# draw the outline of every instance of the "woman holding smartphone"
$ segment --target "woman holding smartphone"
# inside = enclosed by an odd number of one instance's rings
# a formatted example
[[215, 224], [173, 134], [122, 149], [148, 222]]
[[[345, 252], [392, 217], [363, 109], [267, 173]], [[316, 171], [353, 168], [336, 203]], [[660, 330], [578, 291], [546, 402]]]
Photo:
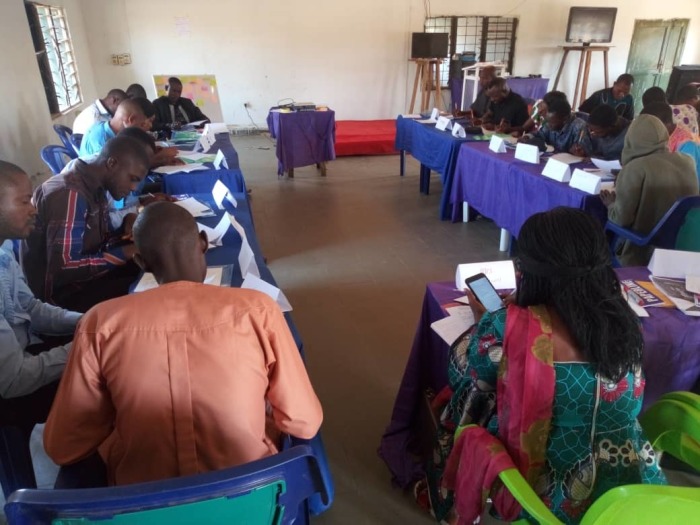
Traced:
[[[570, 208], [558, 208], [531, 216], [522, 227], [518, 240], [518, 288], [509, 306], [488, 313], [472, 294], [468, 293], [477, 324], [456, 342], [450, 350], [449, 385], [436, 399], [446, 400], [439, 416], [440, 424], [433, 462], [429, 465], [426, 483], [417, 485], [418, 500], [430, 504], [438, 521], [455, 522], [452, 487], [458, 487], [457, 501], [462, 520], [476, 518], [480, 513], [481, 488], [492, 457], [459, 462], [461, 450], [474, 449], [475, 442], [492, 443], [496, 435], [527, 480], [560, 521], [576, 524], [594, 500], [615, 486], [634, 483], [666, 483], [655, 454], [636, 420], [641, 409], [644, 384], [641, 370], [643, 341], [638, 319], [621, 295], [619, 281], [611, 266], [606, 238], [600, 224], [587, 213]], [[517, 519], [520, 508], [504, 487], [491, 492], [496, 511], [507, 520]], [[479, 424], [477, 431], [467, 430], [453, 456], [449, 458], [457, 426]], [[477, 496], [460, 494], [461, 486], [477, 491]], [[446, 463], [460, 465], [443, 478]]]

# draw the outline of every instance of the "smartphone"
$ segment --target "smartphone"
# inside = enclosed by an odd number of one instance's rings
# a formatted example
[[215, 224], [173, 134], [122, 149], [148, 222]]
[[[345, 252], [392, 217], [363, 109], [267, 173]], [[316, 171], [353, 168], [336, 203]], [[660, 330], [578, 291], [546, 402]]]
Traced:
[[482, 272], [466, 279], [465, 283], [475, 296], [489, 312], [494, 312], [501, 309], [505, 306], [502, 299], [488, 278]]

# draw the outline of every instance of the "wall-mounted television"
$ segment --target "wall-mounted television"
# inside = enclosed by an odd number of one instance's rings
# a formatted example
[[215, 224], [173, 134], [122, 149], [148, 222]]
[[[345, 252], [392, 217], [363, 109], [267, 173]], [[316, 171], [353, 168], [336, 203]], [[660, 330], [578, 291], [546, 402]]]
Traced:
[[594, 43], [608, 43], [612, 41], [613, 31], [617, 12], [617, 8], [577, 7], [571, 7], [567, 27], [566, 42], [587, 44]]

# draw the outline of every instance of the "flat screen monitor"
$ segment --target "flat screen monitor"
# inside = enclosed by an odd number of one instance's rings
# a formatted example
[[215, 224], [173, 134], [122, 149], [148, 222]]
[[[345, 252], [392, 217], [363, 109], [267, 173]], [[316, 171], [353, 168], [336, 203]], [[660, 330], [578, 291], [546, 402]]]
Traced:
[[444, 58], [449, 55], [448, 44], [449, 33], [412, 33], [412, 37], [411, 58]]
[[617, 8], [573, 7], [571, 7], [567, 27], [566, 42], [587, 44], [594, 43], [608, 43], [612, 41], [613, 31], [617, 12]]

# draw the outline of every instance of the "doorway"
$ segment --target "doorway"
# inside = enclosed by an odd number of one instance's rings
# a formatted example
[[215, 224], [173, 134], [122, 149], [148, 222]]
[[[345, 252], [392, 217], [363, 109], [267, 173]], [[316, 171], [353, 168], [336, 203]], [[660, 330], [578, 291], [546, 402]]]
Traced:
[[673, 66], [679, 64], [685, 42], [689, 19], [673, 19], [671, 20], [636, 20], [627, 65], [626, 72], [634, 75], [635, 81], [632, 92], [635, 102], [635, 113], [638, 114], [642, 108], [642, 95], [649, 87], [658, 86], [666, 90]]

